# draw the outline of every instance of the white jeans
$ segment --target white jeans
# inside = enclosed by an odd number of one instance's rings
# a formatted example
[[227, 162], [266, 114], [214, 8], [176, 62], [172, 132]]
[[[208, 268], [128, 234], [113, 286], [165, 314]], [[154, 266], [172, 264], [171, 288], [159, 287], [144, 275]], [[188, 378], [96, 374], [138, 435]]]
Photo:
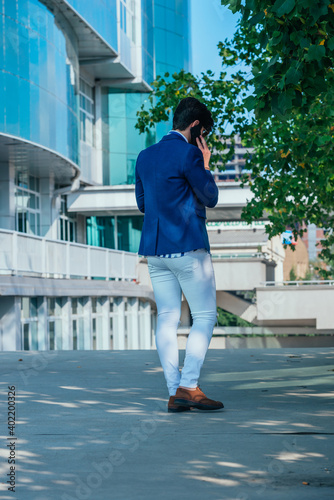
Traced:
[[[170, 396], [174, 395], [179, 385], [191, 388], [196, 388], [206, 353], [209, 346], [217, 316], [216, 305], [216, 290], [214, 272], [210, 254], [204, 248], [196, 251], [186, 252], [184, 256], [172, 258], [153, 256], [148, 256], [148, 266], [158, 311], [158, 317], [156, 335], [156, 345]], [[184, 365], [181, 374], [179, 370], [179, 356], [177, 338], [177, 328], [180, 320], [182, 291], [187, 301], [190, 309], [193, 322], [187, 341]]]

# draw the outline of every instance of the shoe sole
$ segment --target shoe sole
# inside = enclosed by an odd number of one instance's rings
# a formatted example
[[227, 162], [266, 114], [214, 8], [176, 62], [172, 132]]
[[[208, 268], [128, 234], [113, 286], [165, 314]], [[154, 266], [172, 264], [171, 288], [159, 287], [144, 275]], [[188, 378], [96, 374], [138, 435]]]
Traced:
[[174, 401], [175, 404], [179, 404], [191, 408], [191, 407], [196, 408], [202, 410], [216, 410], [224, 408], [224, 405], [220, 406], [212, 405], [207, 405], [190, 401], [188, 400], [176, 398]]
[[184, 407], [185, 406], [178, 408], [168, 408], [168, 412], [180, 412], [187, 411], [191, 410], [191, 407], [188, 406]]

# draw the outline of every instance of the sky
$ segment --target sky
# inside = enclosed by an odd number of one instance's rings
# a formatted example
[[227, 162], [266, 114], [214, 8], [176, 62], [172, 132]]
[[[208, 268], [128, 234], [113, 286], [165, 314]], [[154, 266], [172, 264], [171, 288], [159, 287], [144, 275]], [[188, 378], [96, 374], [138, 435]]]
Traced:
[[214, 72], [217, 79], [222, 68], [221, 65], [221, 59], [218, 52], [217, 45], [219, 41], [223, 41], [226, 38], [232, 38], [238, 17], [234, 14], [226, 7], [221, 5], [221, 0], [190, 0], [191, 10], [191, 33], [192, 55], [192, 73], [198, 77], [202, 71], [204, 72], [210, 69]]

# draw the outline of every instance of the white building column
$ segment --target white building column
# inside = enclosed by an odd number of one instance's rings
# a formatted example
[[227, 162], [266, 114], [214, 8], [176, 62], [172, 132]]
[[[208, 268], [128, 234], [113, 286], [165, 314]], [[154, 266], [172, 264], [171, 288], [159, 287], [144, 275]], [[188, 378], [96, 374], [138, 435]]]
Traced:
[[38, 350], [49, 350], [50, 346], [49, 345], [48, 333], [47, 320], [47, 298], [43, 297], [38, 305], [37, 313], [38, 317], [37, 330], [38, 346]]
[[0, 345], [1, 345], [3, 351], [14, 351], [23, 349], [21, 334], [21, 320], [20, 316], [21, 312], [20, 303], [20, 297], [8, 296], [0, 297], [0, 333], [2, 337]]
[[14, 166], [7, 162], [0, 161], [0, 228], [11, 230], [15, 230], [15, 197], [14, 193], [15, 185], [15, 173]]
[[71, 333], [71, 297], [64, 297], [64, 300], [62, 308], [62, 345], [64, 350], [73, 350], [73, 339]]
[[40, 235], [47, 238], [56, 239], [57, 237], [57, 219], [59, 215], [59, 211], [56, 203], [51, 204], [52, 200], [52, 196], [54, 189], [54, 178], [51, 174], [46, 177], [39, 178], [40, 194], [41, 211], [40, 228]]
[[100, 349], [105, 350], [109, 350], [109, 306], [109, 297], [103, 297], [103, 301], [101, 305], [102, 309], [102, 325], [100, 334], [101, 344], [99, 348]]
[[139, 317], [140, 319], [139, 323], [140, 327], [140, 334], [139, 349], [151, 349], [151, 306], [149, 301], [144, 301], [146, 302], [141, 302], [140, 306], [140, 310]]
[[128, 301], [128, 349], [139, 349], [139, 303], [138, 298], [129, 298]]
[[124, 350], [125, 346], [125, 316], [124, 297], [117, 297], [114, 302], [116, 311], [113, 334], [113, 350]]
[[78, 345], [78, 349], [91, 350], [92, 348], [92, 317], [91, 313], [92, 309], [91, 302], [91, 297], [84, 298], [85, 302], [83, 307], [84, 313], [84, 322], [83, 320], [84, 327], [84, 331], [79, 333], [78, 338], [79, 339]]

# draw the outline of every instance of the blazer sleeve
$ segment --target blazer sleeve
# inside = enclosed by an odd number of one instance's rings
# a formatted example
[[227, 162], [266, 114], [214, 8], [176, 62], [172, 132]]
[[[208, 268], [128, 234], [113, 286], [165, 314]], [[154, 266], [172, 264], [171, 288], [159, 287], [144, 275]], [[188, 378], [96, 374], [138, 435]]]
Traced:
[[135, 183], [135, 190], [136, 202], [139, 210], [143, 213], [145, 213], [144, 195], [144, 191], [142, 182], [139, 175], [137, 166], [138, 162], [138, 159], [137, 161], [135, 171], [135, 178], [136, 182]]
[[217, 204], [219, 191], [212, 175], [210, 171], [206, 170], [204, 166], [203, 154], [198, 148], [194, 147], [189, 149], [184, 166], [184, 174], [193, 191], [201, 203], [202, 203], [207, 207], [212, 208]]

